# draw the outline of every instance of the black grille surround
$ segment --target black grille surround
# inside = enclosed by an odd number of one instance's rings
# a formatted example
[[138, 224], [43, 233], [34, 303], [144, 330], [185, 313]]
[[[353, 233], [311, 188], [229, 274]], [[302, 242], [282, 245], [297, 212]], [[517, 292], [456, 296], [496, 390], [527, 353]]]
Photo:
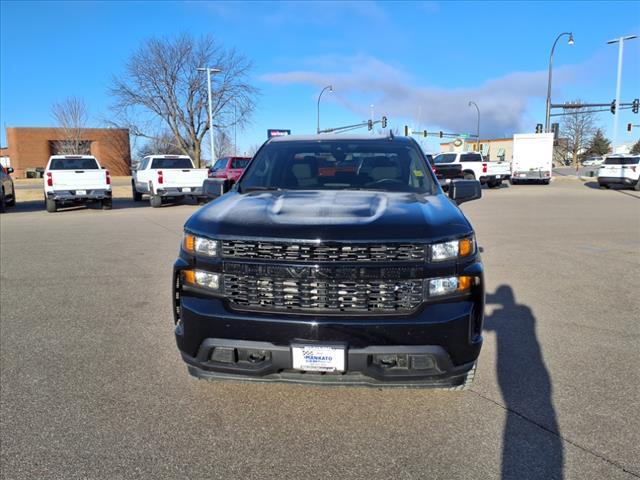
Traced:
[[309, 242], [292, 243], [284, 242], [241, 240], [223, 240], [222, 245], [222, 257], [232, 259], [260, 260], [290, 262], [423, 262], [426, 257], [426, 245], [401, 243], [395, 244], [325, 244]]

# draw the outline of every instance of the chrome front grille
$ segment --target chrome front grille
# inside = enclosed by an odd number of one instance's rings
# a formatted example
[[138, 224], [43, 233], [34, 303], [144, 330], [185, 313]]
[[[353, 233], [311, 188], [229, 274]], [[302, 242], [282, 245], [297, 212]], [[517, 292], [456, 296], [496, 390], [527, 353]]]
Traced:
[[237, 240], [224, 240], [222, 244], [222, 255], [226, 258], [249, 259], [302, 262], [319, 262], [328, 261], [351, 262], [414, 262], [425, 261], [425, 245], [415, 244], [328, 244], [272, 242]]
[[423, 284], [421, 279], [401, 280], [351, 280], [304, 278], [272, 278], [224, 274], [224, 289], [226, 297], [234, 308], [250, 310], [267, 310], [329, 313], [352, 312], [372, 313], [376, 314], [411, 312], [423, 302]]

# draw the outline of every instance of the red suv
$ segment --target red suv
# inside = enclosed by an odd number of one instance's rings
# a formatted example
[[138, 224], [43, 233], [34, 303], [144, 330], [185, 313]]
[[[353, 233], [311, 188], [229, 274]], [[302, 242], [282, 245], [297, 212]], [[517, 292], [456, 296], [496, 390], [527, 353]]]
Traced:
[[251, 159], [250, 157], [224, 157], [217, 160], [215, 164], [210, 168], [208, 176], [211, 178], [219, 178], [230, 179], [235, 183], [248, 165]]

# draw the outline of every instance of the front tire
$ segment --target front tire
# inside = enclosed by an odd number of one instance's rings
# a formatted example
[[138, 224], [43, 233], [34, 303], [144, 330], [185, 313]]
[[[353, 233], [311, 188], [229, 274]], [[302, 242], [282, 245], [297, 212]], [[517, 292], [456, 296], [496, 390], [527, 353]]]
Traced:
[[57, 205], [56, 201], [48, 198], [45, 201], [46, 211], [50, 213], [55, 213], [57, 210]]
[[0, 213], [5, 213], [7, 204], [6, 201], [4, 191], [4, 189], [0, 190]]
[[640, 191], [640, 178], [636, 183], [634, 187], [635, 192], [636, 191]]
[[150, 197], [150, 204], [152, 208], [157, 208], [161, 207], [162, 203], [162, 197], [158, 195], [151, 194]]
[[477, 367], [477, 360], [473, 365], [471, 369], [465, 374], [464, 381], [460, 385], [453, 387], [448, 388], [447, 390], [452, 391], [465, 391], [470, 390], [473, 385], [475, 378]]

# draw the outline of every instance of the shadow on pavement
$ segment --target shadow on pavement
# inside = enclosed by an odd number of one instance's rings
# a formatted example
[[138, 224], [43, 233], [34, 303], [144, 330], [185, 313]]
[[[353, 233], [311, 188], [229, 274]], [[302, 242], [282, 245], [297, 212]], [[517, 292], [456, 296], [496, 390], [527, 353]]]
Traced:
[[[632, 187], [627, 186], [623, 185], [610, 185], [608, 189], [630, 196], [636, 198], [640, 198], [640, 193]], [[599, 186], [598, 182], [585, 182], [584, 185], [589, 188], [596, 189], [600, 189], [604, 190], [608, 188]]]
[[526, 479], [530, 478], [563, 479], [564, 455], [562, 441], [558, 434], [558, 424], [552, 398], [552, 385], [536, 334], [536, 319], [528, 306], [515, 303], [513, 289], [503, 284], [492, 294], [487, 294], [486, 303], [499, 306], [485, 320], [485, 329], [496, 333], [497, 365], [498, 383], [508, 411], [503, 436], [502, 467], [502, 479]]
[[[45, 206], [42, 200], [19, 201], [19, 197], [14, 207], [7, 207], [4, 215], [9, 215], [13, 213], [45, 211]], [[123, 198], [114, 198], [112, 208], [114, 210], [118, 209], [139, 208], [152, 208], [147, 200], [139, 202], [135, 202], [131, 199]], [[87, 205], [70, 206], [59, 208], [58, 212], [62, 213], [66, 211], [89, 210], [101, 210], [100, 204], [89, 204]], [[199, 204], [191, 199], [186, 201], [164, 202], [160, 208], [169, 208], [178, 205], [189, 205], [198, 206]]]

